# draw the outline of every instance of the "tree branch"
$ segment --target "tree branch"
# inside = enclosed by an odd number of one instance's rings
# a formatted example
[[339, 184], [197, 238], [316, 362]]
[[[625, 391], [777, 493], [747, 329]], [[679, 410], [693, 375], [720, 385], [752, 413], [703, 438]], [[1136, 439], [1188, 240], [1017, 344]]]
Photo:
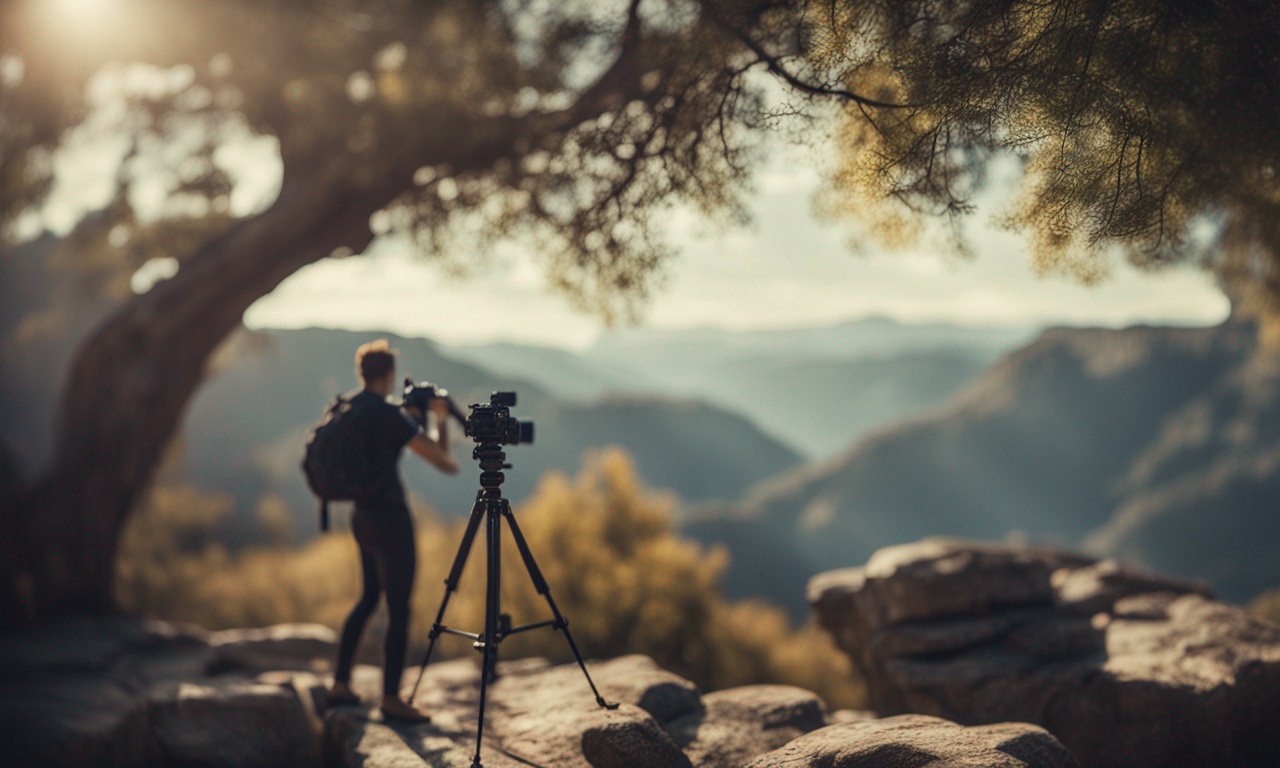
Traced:
[[708, 18], [727, 31], [739, 40], [757, 56], [758, 63], [763, 63], [769, 71], [794, 88], [811, 95], [837, 97], [857, 104], [863, 107], [886, 109], [898, 109], [911, 108], [911, 104], [885, 102], [869, 98], [845, 89], [812, 84], [801, 79], [786, 69], [781, 62], [781, 57], [770, 55], [759, 42], [724, 18], [712, 5], [708, 0], [701, 0], [700, 4]]

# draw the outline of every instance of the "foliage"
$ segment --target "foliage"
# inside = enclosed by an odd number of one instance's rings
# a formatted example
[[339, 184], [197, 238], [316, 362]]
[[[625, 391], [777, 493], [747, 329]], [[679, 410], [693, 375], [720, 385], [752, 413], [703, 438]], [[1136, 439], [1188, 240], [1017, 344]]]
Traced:
[[[98, 288], [124, 295], [122, 279], [151, 258], [203, 259], [206, 246], [247, 214], [284, 216], [283, 206], [254, 211], [234, 204], [236, 175], [220, 152], [228, 145], [255, 139], [275, 144], [286, 180], [300, 178], [319, 189], [347, 186], [364, 190], [385, 187], [381, 213], [357, 228], [407, 237], [451, 269], [465, 272], [507, 236], [540, 253], [554, 285], [583, 306], [615, 318], [646, 292], [666, 255], [658, 213], [681, 201], [711, 216], [743, 217], [740, 201], [762, 113], [757, 89], [749, 88], [734, 60], [742, 46], [688, 7], [640, 9], [640, 2], [564, 3], [449, 0], [426, 2], [328, 0], [300, 5], [290, 0], [172, 3], [163, 0], [135, 0], [114, 19], [113, 34], [70, 54], [74, 21], [34, 8], [12, 8], [0, 18], [0, 56], [14, 63], [14, 77], [0, 78], [0, 182], [0, 224], [32, 216], [52, 183], [52, 155], [93, 134], [119, 137], [125, 148], [112, 201], [82, 227], [77, 248], [85, 265], [96, 264]], [[165, 203], [157, 212], [139, 207], [144, 187], [164, 189]], [[66, 25], [62, 40], [48, 38], [53, 21]]]
[[830, 213], [857, 219], [886, 235], [900, 235], [928, 216], [967, 214], [993, 159], [1011, 154], [1021, 159], [1025, 172], [1019, 197], [1005, 222], [1029, 234], [1039, 268], [1067, 270], [1089, 281], [1105, 273], [1107, 252], [1117, 249], [1142, 267], [1203, 260], [1229, 278], [1238, 298], [1274, 300], [1280, 293], [1280, 183], [1274, 162], [1280, 151], [1280, 9], [1273, 4], [1239, 0], [1212, 3], [1169, 0], [1050, 2], [1039, 0], [806, 0], [787, 7], [786, 20], [802, 39], [790, 56], [775, 55], [775, 67], [791, 67], [815, 93], [829, 94], [843, 101], [838, 167], [823, 203]]
[[[728, 558], [722, 549], [704, 550], [672, 533], [671, 500], [642, 489], [625, 454], [611, 452], [590, 459], [577, 480], [549, 474], [529, 503], [517, 511], [517, 519], [585, 656], [599, 658], [640, 652], [709, 690], [756, 682], [792, 683], [818, 692], [833, 707], [859, 706], [863, 696], [848, 660], [813, 624], [794, 631], [782, 610], [758, 602], [727, 603], [718, 586]], [[273, 548], [230, 555], [209, 538], [194, 546], [191, 530], [206, 530], [224, 507], [222, 500], [164, 487], [156, 489], [129, 524], [118, 567], [118, 599], [132, 612], [219, 628], [311, 620], [339, 628], [360, 589], [357, 551], [348, 533], [333, 533], [298, 549]], [[463, 523], [447, 525], [429, 517], [418, 520], [418, 572], [415, 586], [411, 646], [423, 649], [460, 536]], [[512, 540], [504, 540], [503, 605], [518, 624], [550, 617], [549, 609], [527, 579]], [[452, 626], [478, 628], [483, 624], [483, 543], [478, 541], [446, 618]], [[517, 635], [503, 644], [504, 658], [535, 655], [566, 661], [572, 658], [559, 633], [544, 631]], [[437, 647], [443, 658], [474, 654], [468, 643], [446, 636]], [[364, 645], [372, 646], [381, 626], [374, 626]]]
[[1280, 624], [1280, 589], [1273, 589], [1259, 595], [1249, 602], [1247, 606], [1248, 611], [1255, 616]]

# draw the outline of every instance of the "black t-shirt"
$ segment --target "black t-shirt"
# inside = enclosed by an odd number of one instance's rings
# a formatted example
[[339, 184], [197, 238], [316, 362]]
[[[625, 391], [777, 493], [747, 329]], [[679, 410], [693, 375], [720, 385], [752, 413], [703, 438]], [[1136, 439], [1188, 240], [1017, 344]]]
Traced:
[[404, 490], [400, 481], [397, 464], [401, 449], [419, 430], [419, 426], [401, 409], [367, 390], [363, 390], [352, 399], [353, 406], [359, 409], [360, 421], [366, 437], [366, 449], [373, 468], [372, 492], [363, 506], [378, 507], [406, 504]]

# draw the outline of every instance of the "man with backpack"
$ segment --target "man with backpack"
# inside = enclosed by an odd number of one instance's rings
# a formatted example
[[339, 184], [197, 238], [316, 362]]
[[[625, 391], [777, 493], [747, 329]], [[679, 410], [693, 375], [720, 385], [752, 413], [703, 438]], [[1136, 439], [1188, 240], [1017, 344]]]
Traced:
[[405, 661], [410, 601], [416, 563], [416, 554], [413, 525], [397, 466], [400, 451], [405, 446], [446, 474], [457, 474], [459, 467], [450, 454], [445, 400], [433, 400], [429, 407], [437, 416], [437, 437], [433, 441], [421, 428], [425, 415], [413, 408], [404, 410], [386, 401], [396, 384], [396, 353], [384, 338], [359, 346], [354, 361], [364, 389], [349, 399], [349, 409], [342, 418], [351, 418], [363, 440], [358, 452], [363, 454], [366, 487], [357, 497], [350, 526], [359, 545], [364, 592], [348, 616], [342, 631], [334, 681], [328, 697], [329, 706], [360, 703], [349, 684], [355, 651], [367, 621], [383, 592], [387, 597], [388, 625], [384, 643], [384, 674], [381, 710], [384, 718], [411, 723], [429, 722], [429, 717], [400, 697], [400, 683]]

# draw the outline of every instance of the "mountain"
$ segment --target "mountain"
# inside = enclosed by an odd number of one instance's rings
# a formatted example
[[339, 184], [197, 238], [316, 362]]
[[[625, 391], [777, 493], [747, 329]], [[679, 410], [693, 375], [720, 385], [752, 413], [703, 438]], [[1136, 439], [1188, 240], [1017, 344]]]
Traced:
[[[187, 476], [199, 485], [234, 493], [242, 520], [264, 494], [279, 493], [310, 526], [315, 503], [305, 486], [298, 464], [306, 431], [335, 395], [356, 385], [352, 354], [360, 343], [385, 335], [400, 352], [399, 373], [446, 386], [461, 405], [486, 400], [493, 389], [515, 389], [520, 399], [511, 414], [536, 423], [535, 443], [509, 447], [505, 495], [517, 502], [528, 496], [545, 471], [577, 472], [584, 452], [616, 444], [629, 451], [641, 476], [652, 487], [669, 489], [693, 502], [737, 498], [752, 481], [798, 465], [800, 456], [762, 434], [743, 419], [705, 403], [649, 397], [604, 400], [586, 404], [568, 403], [524, 380], [495, 374], [448, 358], [433, 342], [384, 334], [310, 329], [293, 331], [265, 331], [242, 335], [223, 355], [187, 413], [184, 430], [184, 465]], [[467, 439], [454, 429], [455, 454], [465, 468], [457, 477], [445, 477], [411, 458], [402, 461], [407, 487], [443, 515], [458, 516], [468, 513], [477, 489], [478, 470], [470, 463]]]
[[616, 393], [644, 393], [706, 400], [737, 413], [808, 458], [823, 458], [848, 445], [855, 438], [956, 393], [1002, 353], [1029, 337], [1027, 329], [972, 329], [949, 325], [909, 325], [883, 318], [868, 318], [832, 326], [759, 331], [693, 330], [633, 330], [611, 333], [581, 353], [509, 344], [446, 347], [444, 351], [452, 357], [506, 375], [525, 378], [566, 399], [589, 400]]
[[1026, 328], [970, 328], [949, 324], [907, 324], [883, 317], [866, 317], [829, 326], [737, 331], [712, 328], [667, 330], [663, 329], [628, 329], [605, 335], [584, 354], [594, 359], [620, 362], [652, 373], [669, 368], [672, 374], [696, 376], [697, 364], [712, 359], [747, 357], [852, 359], [862, 357], [879, 357], [903, 352], [947, 348], [986, 351], [994, 355], [1025, 341], [1033, 332]]
[[[993, 539], [1012, 537], [1071, 544], [1088, 540], [1099, 554], [1118, 553], [1185, 577], [1210, 579], [1223, 595], [1238, 599], [1280, 582], [1280, 560], [1260, 553], [1280, 538], [1280, 526], [1272, 513], [1280, 496], [1276, 393], [1280, 378], [1259, 354], [1253, 326], [1232, 323], [1212, 328], [1051, 329], [983, 374], [966, 392], [941, 408], [863, 439], [828, 460], [810, 463], [753, 487], [738, 506], [706, 508], [686, 521], [686, 531], [702, 540], [738, 542], [730, 585], [740, 580], [738, 572], [772, 558], [804, 563], [807, 573], [864, 561], [876, 548], [929, 535], [951, 535]], [[801, 576], [789, 576], [765, 594], [795, 607]]]
[[1121, 498], [1112, 517], [1085, 539], [1092, 551], [1134, 559], [1155, 568], [1172, 569], [1209, 581], [1220, 594], [1235, 599], [1251, 598], [1264, 589], [1280, 585], [1280, 523], [1276, 513], [1280, 506], [1280, 354], [1259, 354], [1224, 375], [1207, 391], [1168, 416], [1155, 439], [1139, 454], [1117, 486]]

